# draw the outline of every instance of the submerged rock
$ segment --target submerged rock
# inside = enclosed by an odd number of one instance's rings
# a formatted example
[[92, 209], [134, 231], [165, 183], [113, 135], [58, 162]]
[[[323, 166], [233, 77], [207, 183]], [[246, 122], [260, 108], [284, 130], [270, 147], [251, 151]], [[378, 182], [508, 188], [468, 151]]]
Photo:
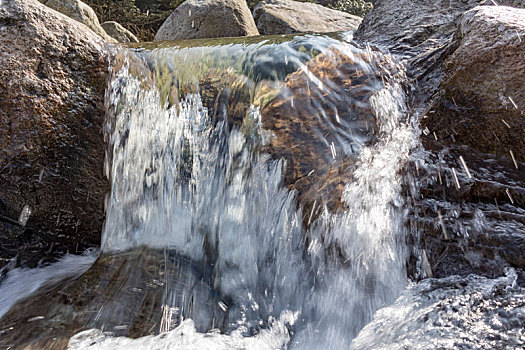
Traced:
[[182, 39], [249, 36], [260, 35], [246, 3], [244, 0], [212, 0], [208, 1], [192, 0], [187, 0], [175, 9], [162, 25], [154, 38], [155, 41]]
[[321, 33], [356, 30], [361, 22], [361, 18], [344, 12], [331, 9], [325, 7], [314, 3], [293, 1], [294, 0], [266, 0], [259, 3], [254, 10], [254, 17], [259, 31], [262, 35], [281, 34], [287, 34], [305, 32], [312, 32]]
[[108, 62], [102, 39], [88, 28], [34, 0], [14, 0], [0, 4], [0, 124], [0, 172], [1, 266], [18, 255], [18, 263], [34, 265], [44, 258], [58, 255], [66, 252], [79, 253], [88, 247], [98, 245], [104, 216], [103, 203], [105, 194], [108, 190], [107, 179], [103, 176], [104, 142], [101, 130], [104, 117], [103, 100]]
[[262, 127], [272, 133], [271, 140], [264, 150], [276, 159], [285, 159], [287, 164], [283, 182], [290, 189], [297, 191], [300, 205], [304, 206], [304, 221], [311, 222], [325, 205], [332, 211], [342, 208], [341, 197], [345, 184], [351, 181], [360, 148], [373, 142], [378, 129], [374, 113], [369, 99], [388, 84], [403, 75], [403, 70], [387, 55], [378, 55], [370, 52], [348, 55], [334, 49], [322, 54], [306, 63], [305, 67], [287, 76], [278, 96], [268, 103], [261, 113]]
[[[168, 331], [178, 326], [183, 320], [191, 318], [197, 331], [202, 332], [214, 328], [224, 327], [228, 313], [226, 304], [222, 302], [210, 285], [211, 277], [210, 267], [181, 256], [172, 251], [145, 249], [137, 249], [133, 251], [101, 255], [84, 275], [68, 279], [40, 288], [37, 294], [19, 302], [6, 314], [0, 320], [1, 337], [0, 346], [10, 346], [27, 349], [67, 349], [69, 338], [82, 330], [93, 328], [103, 329], [117, 336], [139, 337]], [[24, 324], [24, 327], [9, 328], [11, 324]]]
[[87, 26], [88, 27], [107, 41], [112, 42], [116, 42], [113, 38], [107, 34], [100, 24], [98, 18], [93, 9], [83, 2], [79, 0], [45, 0], [45, 5], [77, 21]]
[[106, 31], [106, 33], [110, 36], [116, 40], [121, 43], [133, 42], [138, 43], [139, 41], [135, 35], [118, 23], [113, 21], [108, 21], [101, 24], [102, 28]]

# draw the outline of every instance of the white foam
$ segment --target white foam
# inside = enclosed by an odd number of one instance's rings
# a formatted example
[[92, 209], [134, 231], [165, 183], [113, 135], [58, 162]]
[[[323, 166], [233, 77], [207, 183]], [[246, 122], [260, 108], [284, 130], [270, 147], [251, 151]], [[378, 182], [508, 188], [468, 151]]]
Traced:
[[11, 309], [13, 305], [24, 298], [28, 297], [39, 289], [47, 285], [55, 284], [64, 279], [81, 275], [93, 264], [96, 259], [96, 255], [93, 251], [85, 255], [67, 255], [57, 262], [44, 267], [31, 269], [27, 268], [17, 268], [8, 272], [6, 277], [0, 284], [0, 318]]
[[174, 330], [154, 336], [147, 336], [136, 339], [121, 337], [114, 337], [109, 333], [105, 333], [96, 329], [87, 330], [76, 335], [70, 339], [68, 349], [73, 350], [161, 350], [168, 349], [201, 350], [233, 350], [237, 349], [264, 350], [283, 349], [291, 339], [286, 325], [293, 324], [298, 315], [290, 312], [283, 312], [278, 320], [270, 320], [270, 327], [251, 337], [243, 337], [240, 331], [234, 332], [230, 335], [225, 335], [218, 332], [198, 333], [192, 320], [185, 320]]

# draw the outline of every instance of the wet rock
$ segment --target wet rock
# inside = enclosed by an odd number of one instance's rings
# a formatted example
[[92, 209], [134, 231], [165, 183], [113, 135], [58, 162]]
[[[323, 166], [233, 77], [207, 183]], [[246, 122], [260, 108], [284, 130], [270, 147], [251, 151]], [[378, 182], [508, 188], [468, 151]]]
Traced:
[[209, 1], [191, 0], [187, 0], [179, 6], [174, 11], [163, 24], [155, 36], [155, 41], [182, 39], [249, 36], [259, 35], [257, 28], [245, 1], [241, 0], [213, 0]]
[[98, 18], [93, 9], [86, 4], [79, 0], [45, 0], [45, 5], [77, 21], [87, 26], [88, 27], [107, 41], [112, 42], [116, 41], [106, 33], [100, 24]]
[[[441, 172], [442, 182], [423, 187], [421, 204], [428, 216], [436, 218], [445, 213], [456, 212], [455, 220], [451, 220], [452, 225], [446, 224], [453, 233], [450, 241], [444, 241], [441, 233], [436, 236], [428, 226], [422, 239], [423, 245], [430, 253], [433, 268], [439, 276], [455, 273], [466, 274], [472, 271], [492, 277], [500, 275], [504, 266], [525, 267], [521, 252], [525, 247], [524, 202], [525, 186], [524, 144], [523, 131], [525, 127], [525, 97], [522, 86], [524, 82], [525, 43], [519, 38], [525, 34], [525, 10], [506, 7], [493, 7], [481, 6], [466, 12], [459, 20], [459, 26], [449, 46], [451, 53], [444, 61], [442, 69], [444, 73], [440, 87], [420, 123], [428, 135], [424, 136], [424, 145], [432, 152], [438, 153], [436, 157], [432, 155], [434, 166], [429, 175], [436, 178], [436, 172]], [[473, 212], [478, 212], [482, 219], [471, 218]], [[464, 171], [465, 164], [469, 170], [470, 176]], [[438, 201], [429, 207], [429, 201]]]
[[[0, 220], [4, 229], [1, 230], [0, 267], [18, 255], [18, 263], [34, 266], [43, 258], [51, 258], [67, 251], [74, 253], [99, 244], [104, 215], [103, 206], [104, 195], [108, 190], [107, 181], [103, 175], [104, 143], [101, 128], [104, 119], [103, 100], [108, 62], [102, 39], [88, 28], [34, 0], [14, 0], [2, 3], [0, 10], [0, 68], [0, 143]], [[22, 211], [29, 215], [21, 220]]]
[[106, 33], [117, 41], [121, 43], [134, 42], [138, 43], [139, 41], [135, 35], [118, 23], [113, 21], [108, 21], [101, 24]]
[[442, 348], [491, 349], [502, 348], [517, 349], [525, 347], [525, 290], [516, 284], [520, 271], [506, 270], [506, 276], [495, 279], [489, 279], [474, 275], [466, 277], [453, 276], [441, 279], [427, 279], [411, 287], [401, 295], [395, 303], [376, 312], [374, 320], [363, 329], [353, 341], [351, 349], [405, 349], [409, 348], [428, 349]]
[[[445, 146], [434, 140], [423, 138], [423, 144], [426, 149], [425, 163], [419, 166], [419, 170], [411, 169], [416, 175], [416, 184], [418, 191], [410, 220], [414, 231], [419, 235], [414, 243], [425, 251], [434, 277], [448, 276], [452, 274], [465, 275], [475, 273], [493, 278], [501, 275], [507, 266], [521, 267], [525, 266], [522, 252], [525, 247], [525, 208], [524, 193], [525, 164], [519, 163], [519, 170], [512, 171], [514, 164], [510, 159], [481, 153], [465, 146]], [[463, 166], [463, 162], [468, 166], [470, 177]]]
[[314, 3], [293, 1], [294, 0], [266, 0], [259, 3], [254, 10], [254, 17], [259, 31], [262, 35], [281, 34], [287, 34], [305, 32], [311, 32], [322, 33], [342, 31], [356, 30], [361, 22], [361, 18], [344, 12], [331, 9], [325, 7]]
[[460, 144], [467, 145], [483, 153], [491, 153], [510, 158], [514, 156], [517, 161], [525, 162], [525, 10], [501, 6], [497, 7], [481, 6], [466, 12], [459, 20], [459, 26], [451, 45], [455, 50], [445, 61], [443, 67], [445, 73], [436, 102], [422, 121], [422, 128], [427, 127], [431, 132], [435, 131], [439, 140], [446, 144]]
[[[66, 349], [70, 337], [82, 330], [94, 328], [110, 331], [117, 336], [126, 336], [135, 338], [173, 329], [185, 319], [190, 318], [194, 320], [196, 329], [201, 332], [226, 326], [225, 321], [228, 314], [225, 303], [219, 304], [220, 299], [211, 287], [211, 267], [195, 262], [174, 252], [148, 249], [138, 249], [134, 251], [102, 255], [82, 276], [43, 287], [38, 293], [16, 304], [0, 321], [0, 346], [33, 349]], [[9, 328], [13, 324], [24, 324], [24, 327]]]
[[332, 211], [342, 207], [341, 196], [345, 184], [351, 180], [360, 147], [374, 141], [377, 128], [375, 117], [369, 102], [372, 95], [382, 89], [390, 81], [403, 74], [402, 69], [394, 64], [387, 55], [383, 56], [367, 52], [348, 56], [334, 49], [313, 58], [302, 68], [288, 76], [278, 96], [267, 104], [261, 112], [262, 127], [273, 135], [264, 150], [275, 159], [285, 159], [287, 163], [284, 180], [289, 189], [297, 191], [299, 203], [304, 206], [304, 221], [311, 222], [325, 205]]
[[[409, 264], [409, 274], [416, 278], [429, 277], [428, 270], [437, 278], [453, 274], [466, 275], [473, 272], [491, 277], [500, 276], [506, 266], [524, 267], [520, 252], [525, 245], [525, 227], [523, 223], [523, 191], [525, 184], [523, 157], [523, 119], [521, 107], [516, 108], [507, 96], [502, 99], [500, 95], [515, 95], [516, 99], [523, 100], [523, 47], [519, 40], [522, 35], [522, 10], [500, 6], [477, 6], [481, 4], [492, 5], [486, 1], [442, 1], [438, 2], [392, 0], [378, 2], [375, 8], [369, 13], [356, 33], [356, 38], [404, 57], [413, 86], [410, 102], [421, 119], [423, 153], [414, 156], [412, 167], [406, 171], [413, 174], [414, 182], [407, 185], [407, 195], [413, 199], [413, 212], [409, 218], [414, 235], [408, 239], [414, 247], [414, 256]], [[497, 1], [500, 5], [524, 6], [522, 1]]]

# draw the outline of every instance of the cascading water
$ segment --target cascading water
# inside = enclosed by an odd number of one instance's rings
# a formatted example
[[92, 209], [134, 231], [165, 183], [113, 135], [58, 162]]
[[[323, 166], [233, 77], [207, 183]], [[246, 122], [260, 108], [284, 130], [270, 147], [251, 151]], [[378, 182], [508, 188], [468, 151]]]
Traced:
[[[214, 119], [198, 92], [189, 93], [179, 101], [169, 101], [175, 87], [181, 90], [189, 71], [204, 74], [223, 65], [234, 67], [242, 60], [245, 72], [247, 58], [266, 48], [262, 44], [196, 48], [171, 48], [134, 52], [114, 75], [107, 93], [109, 150], [107, 169], [112, 182], [102, 246], [105, 253], [145, 246], [176, 252], [199, 264], [211, 266], [211, 287], [219, 296], [218, 304], [227, 315], [225, 324], [195, 319], [200, 331], [209, 331], [213, 326], [248, 337], [275, 326], [276, 319], [286, 326], [290, 349], [346, 348], [357, 333], [371, 318], [374, 311], [395, 299], [406, 283], [404, 236], [404, 214], [400, 171], [417, 139], [407, 114], [403, 89], [397, 82], [387, 83], [369, 98], [378, 128], [374, 142], [363, 143], [369, 136], [347, 126], [351, 119], [335, 125], [335, 132], [345, 134], [355, 147], [348, 147], [346, 140], [337, 145], [337, 151], [357, 158], [353, 181], [346, 184], [342, 199], [344, 210], [333, 213], [324, 208], [318, 218], [307, 227], [303, 223], [303, 213], [296, 205], [296, 194], [282, 187], [283, 169], [288, 165], [261, 152], [272, 133], [262, 127], [260, 105], [249, 104], [241, 126], [228, 126], [228, 116]], [[322, 37], [310, 37], [319, 46], [314, 49], [328, 55], [334, 48], [358, 61], [355, 66], [369, 72], [376, 68], [360, 56], [367, 52], [340, 41]], [[183, 320], [167, 275], [164, 309], [162, 331], [169, 331]], [[305, 57], [293, 52], [284, 58], [285, 66], [298, 67], [307, 73], [312, 84], [327, 84], [308, 70], [304, 63]], [[80, 346], [102, 335], [95, 333], [83, 340], [84, 333], [72, 343]], [[292, 51], [297, 42], [281, 44], [281, 49]], [[194, 311], [189, 317], [211, 317], [208, 313]], [[147, 69], [137, 73], [136, 57]], [[336, 153], [336, 146], [332, 143], [325, 151]], [[145, 76], [156, 76], [148, 87]], [[199, 300], [193, 300], [193, 309], [197, 311]], [[261, 81], [250, 81], [255, 90]], [[167, 80], [169, 92], [162, 91]], [[190, 76], [189, 81], [198, 80], [199, 76]]]
[[[403, 67], [389, 56], [356, 47], [343, 37], [307, 36], [231, 40], [225, 45], [217, 41], [167, 43], [117, 52], [106, 96], [107, 121], [104, 130], [107, 142], [106, 171], [113, 187], [106, 203], [107, 212], [100, 258], [83, 276], [60, 289], [56, 296], [36, 305], [32, 312], [47, 315], [31, 323], [30, 342], [41, 347], [81, 349], [155, 349], [159, 348], [206, 349], [346, 349], [378, 309], [392, 303], [407, 285], [406, 204], [401, 193], [403, 168], [418, 140], [418, 130], [408, 111], [405, 100]], [[9, 344], [26, 344], [14, 335]], [[59, 338], [52, 330], [56, 328], [62, 329]], [[13, 313], [25, 315], [25, 308]]]

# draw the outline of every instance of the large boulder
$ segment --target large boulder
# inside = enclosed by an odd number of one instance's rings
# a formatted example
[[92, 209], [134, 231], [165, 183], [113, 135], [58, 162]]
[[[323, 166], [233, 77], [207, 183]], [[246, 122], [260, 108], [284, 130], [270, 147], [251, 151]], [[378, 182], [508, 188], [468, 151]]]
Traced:
[[175, 10], [165, 21], [155, 36], [154, 41], [183, 39], [206, 38], [227, 37], [250, 36], [260, 35], [246, 3], [244, 0], [187, 0], [178, 7]]
[[34, 265], [45, 257], [56, 256], [68, 251], [74, 253], [99, 244], [104, 215], [103, 204], [108, 185], [103, 173], [104, 155], [104, 142], [101, 128], [104, 120], [104, 94], [108, 61], [103, 40], [89, 28], [33, 0], [8, 0], [0, 3], [0, 126], [0, 226], [0, 268], [17, 255], [19, 263]]
[[[477, 272], [494, 276], [502, 273], [502, 266], [509, 264], [516, 267], [525, 267], [525, 260], [522, 253], [525, 248], [525, 221], [520, 214], [525, 207], [525, 90], [525, 28], [525, 10], [501, 6], [480, 6], [466, 12], [457, 22], [458, 28], [446, 50], [450, 53], [441, 63], [443, 73], [439, 87], [421, 119], [421, 126], [424, 130], [423, 142], [427, 149], [432, 150], [432, 155], [442, 176], [451, 180], [451, 186], [435, 184], [422, 190], [432, 209], [426, 212], [445, 218], [444, 225], [451, 232], [459, 232], [467, 226], [468, 235], [452, 235], [451, 241], [443, 244], [440, 225], [436, 225], [437, 233], [429, 227], [424, 242], [428, 249], [436, 251], [430, 260], [442, 260], [439, 264], [434, 263], [436, 272], [453, 271], [460, 266], [465, 273], [473, 269]], [[442, 202], [448, 209], [430, 203], [436, 199]], [[447, 259], [441, 258], [447, 248], [449, 253]], [[476, 229], [476, 221], [484, 224]]]
[[481, 6], [466, 12], [459, 20], [459, 26], [452, 44], [454, 51], [445, 61], [443, 66], [445, 74], [441, 86], [440, 97], [422, 123], [424, 127], [428, 127], [431, 132], [436, 131], [438, 139], [448, 144], [464, 144], [485, 153], [491, 153], [510, 157], [510, 150], [518, 161], [525, 161], [525, 10], [502, 6], [496, 7]]
[[114, 21], [108, 21], [101, 24], [106, 33], [117, 41], [121, 43], [125, 43], [132, 42], [138, 43], [139, 41], [135, 35], [118, 23]]
[[[355, 37], [405, 58], [413, 92], [411, 103], [420, 119], [424, 159], [416, 159], [412, 162], [415, 183], [407, 183], [415, 202], [409, 220], [416, 234], [409, 239], [417, 247], [415, 256], [410, 263], [410, 273], [415, 277], [442, 276], [476, 273], [492, 277], [502, 275], [506, 266], [525, 267], [521, 252], [525, 247], [525, 223], [522, 212], [525, 207], [525, 166], [523, 162], [523, 89], [525, 78], [523, 74], [524, 51], [523, 10], [501, 6], [476, 7], [481, 4], [492, 5], [491, 1], [461, 0], [430, 2], [423, 0], [386, 0], [378, 2], [375, 8], [366, 16]], [[496, 3], [524, 7], [523, 1], [501, 0]]]
[[254, 17], [256, 21], [258, 30], [262, 35], [283, 34], [287, 34], [303, 32], [312, 32], [323, 33], [356, 30], [361, 22], [361, 18], [344, 12], [331, 9], [312, 3], [289, 0], [266, 0], [259, 3], [254, 10]]
[[113, 38], [107, 34], [100, 24], [97, 16], [93, 9], [83, 2], [79, 0], [46, 0], [45, 5], [87, 26], [107, 41], [112, 42], [116, 42]]
[[[459, 18], [467, 11], [481, 4], [493, 4], [487, 0], [440, 0], [436, 1], [418, 0], [383, 0], [377, 2], [374, 8], [364, 19], [355, 34], [355, 40], [364, 41], [383, 49], [407, 58], [409, 78], [418, 86], [413, 95], [415, 104], [424, 105], [437, 90], [441, 82], [443, 74], [443, 61], [450, 53], [450, 45], [457, 29]], [[521, 0], [499, 0], [497, 4], [525, 7], [525, 2]]]

